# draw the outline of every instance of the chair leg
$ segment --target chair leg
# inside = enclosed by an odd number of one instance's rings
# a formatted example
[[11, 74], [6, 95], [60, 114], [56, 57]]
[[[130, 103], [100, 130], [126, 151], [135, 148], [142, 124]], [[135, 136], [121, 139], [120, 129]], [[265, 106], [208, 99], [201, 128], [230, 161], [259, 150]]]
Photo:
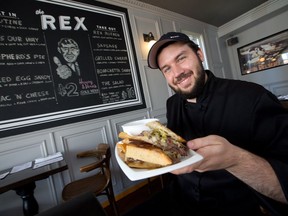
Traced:
[[107, 186], [106, 193], [107, 193], [109, 202], [111, 206], [112, 207], [115, 214], [115, 216], [119, 216], [117, 203], [116, 202], [114, 195], [113, 187], [110, 181], [108, 188]]

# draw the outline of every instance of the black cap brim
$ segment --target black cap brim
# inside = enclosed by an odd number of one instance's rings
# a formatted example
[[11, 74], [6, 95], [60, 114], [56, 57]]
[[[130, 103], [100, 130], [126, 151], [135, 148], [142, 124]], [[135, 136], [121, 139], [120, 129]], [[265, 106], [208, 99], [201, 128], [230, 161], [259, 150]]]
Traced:
[[[161, 38], [153, 45], [149, 51], [147, 59], [148, 63], [148, 66], [153, 69], [155, 69], [159, 68], [157, 61], [157, 57], [159, 53], [159, 49], [160, 49], [167, 43], [175, 41], [190, 42], [194, 44], [194, 42], [190, 40], [188, 36], [180, 32], [169, 32], [161, 36]], [[197, 46], [196, 43], [195, 46]]]

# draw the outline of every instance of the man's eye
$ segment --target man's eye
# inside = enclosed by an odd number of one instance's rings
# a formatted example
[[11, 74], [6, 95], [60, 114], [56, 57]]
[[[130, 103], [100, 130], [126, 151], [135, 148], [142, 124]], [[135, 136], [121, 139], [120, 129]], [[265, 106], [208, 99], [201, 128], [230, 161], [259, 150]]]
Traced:
[[171, 69], [169, 68], [165, 68], [161, 71], [164, 73], [168, 73]]
[[183, 61], [185, 61], [183, 60], [187, 57], [184, 56], [180, 56], [177, 60], [178, 63], [181, 63]]

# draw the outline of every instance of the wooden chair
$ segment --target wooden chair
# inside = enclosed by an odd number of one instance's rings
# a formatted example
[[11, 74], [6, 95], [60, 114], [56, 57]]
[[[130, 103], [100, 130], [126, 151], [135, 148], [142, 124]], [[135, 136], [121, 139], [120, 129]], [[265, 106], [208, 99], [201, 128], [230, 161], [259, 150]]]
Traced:
[[84, 193], [92, 192], [96, 196], [106, 195], [113, 210], [116, 216], [118, 216], [118, 211], [117, 206], [114, 195], [110, 170], [110, 166], [111, 152], [110, 148], [108, 144], [102, 144], [102, 143], [98, 145], [97, 149], [87, 151], [76, 154], [78, 158], [89, 157], [94, 157], [98, 160], [91, 164], [81, 167], [80, 170], [82, 172], [89, 172], [93, 170], [95, 171], [97, 170], [96, 174], [89, 177], [81, 178], [83, 179], [76, 180], [70, 183], [65, 186], [62, 192], [62, 197], [64, 201], [69, 200]]

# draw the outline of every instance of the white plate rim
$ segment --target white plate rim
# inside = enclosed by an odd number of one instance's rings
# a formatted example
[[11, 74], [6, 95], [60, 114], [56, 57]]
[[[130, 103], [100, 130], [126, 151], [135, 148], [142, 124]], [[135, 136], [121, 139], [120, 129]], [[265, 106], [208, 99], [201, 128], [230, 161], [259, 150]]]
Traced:
[[203, 159], [201, 155], [190, 149], [188, 153], [189, 155], [180, 160], [182, 161], [181, 162], [168, 166], [160, 168], [154, 169], [148, 170], [150, 169], [137, 169], [129, 167], [120, 157], [118, 154], [117, 146], [118, 142], [115, 147], [115, 156], [118, 163], [120, 167], [125, 174], [130, 180], [134, 181], [148, 178], [156, 176], [173, 171], [174, 170], [190, 165], [199, 161]]

